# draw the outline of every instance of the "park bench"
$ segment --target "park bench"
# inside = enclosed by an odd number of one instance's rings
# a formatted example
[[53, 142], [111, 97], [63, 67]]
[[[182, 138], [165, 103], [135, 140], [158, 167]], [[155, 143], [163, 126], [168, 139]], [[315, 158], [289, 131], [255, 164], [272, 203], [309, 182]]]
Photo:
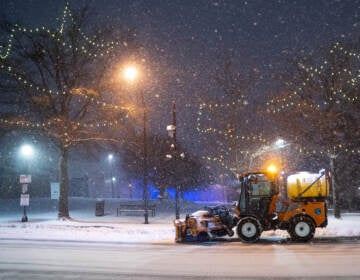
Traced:
[[[143, 213], [145, 212], [144, 205], [143, 203], [120, 203], [120, 204], [117, 209], [117, 216], [120, 216], [122, 212], [123, 213]], [[149, 204], [147, 208], [148, 208], [148, 212], [154, 217], [156, 214], [156, 205], [154, 204]]]

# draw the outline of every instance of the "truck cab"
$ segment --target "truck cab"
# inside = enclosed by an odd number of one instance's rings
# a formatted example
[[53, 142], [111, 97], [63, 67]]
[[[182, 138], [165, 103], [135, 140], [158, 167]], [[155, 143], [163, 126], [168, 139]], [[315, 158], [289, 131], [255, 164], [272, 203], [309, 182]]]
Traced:
[[273, 173], [257, 171], [259, 172], [251, 172], [243, 174], [240, 179], [240, 194], [238, 202], [235, 211], [239, 217], [252, 216], [259, 220], [267, 229], [271, 225], [267, 222], [273, 215], [275, 211], [277, 197], [279, 192], [278, 185], [276, 182], [276, 177]]

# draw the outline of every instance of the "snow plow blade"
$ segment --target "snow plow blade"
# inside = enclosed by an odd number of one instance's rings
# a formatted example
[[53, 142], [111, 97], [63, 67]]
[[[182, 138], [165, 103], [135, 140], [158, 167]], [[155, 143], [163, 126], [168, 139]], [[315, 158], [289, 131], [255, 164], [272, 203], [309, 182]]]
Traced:
[[174, 219], [175, 233], [175, 242], [183, 242], [185, 241], [184, 234], [185, 236], [186, 225], [185, 221], [177, 219], [175, 221]]

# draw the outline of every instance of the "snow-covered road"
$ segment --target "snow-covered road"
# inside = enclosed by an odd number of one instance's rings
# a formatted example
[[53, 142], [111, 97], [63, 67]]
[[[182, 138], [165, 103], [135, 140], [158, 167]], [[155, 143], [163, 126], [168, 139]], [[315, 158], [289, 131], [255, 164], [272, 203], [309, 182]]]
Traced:
[[347, 242], [340, 244], [336, 242], [316, 242], [308, 244], [280, 244], [272, 242], [248, 245], [238, 242], [216, 242], [187, 245], [170, 243], [166, 244], [138, 244], [94, 243], [30, 241], [2, 241], [0, 243], [0, 279], [137, 279], [233, 279], [255, 277], [264, 277], [276, 279], [280, 277], [314, 278], [335, 279], [335, 277], [343, 277], [351, 279], [358, 279], [360, 275], [358, 264], [360, 260], [360, 247], [358, 241]]
[[150, 219], [150, 225], [143, 224], [143, 217], [106, 215], [102, 217], [95, 217], [92, 211], [74, 211], [72, 216], [76, 219], [63, 221], [56, 219], [56, 213], [31, 213], [28, 223], [21, 223], [19, 213], [7, 214], [0, 217], [0, 279], [49, 279], [49, 275], [54, 279], [207, 279], [233, 279], [253, 277], [271, 277], [275, 280], [279, 277], [308, 277], [330, 279], [341, 277], [352, 279], [360, 279], [360, 270], [358, 266], [360, 262], [360, 214], [344, 214], [341, 220], [329, 216], [329, 223], [326, 228], [317, 230], [313, 241], [305, 244], [288, 243], [286, 231], [275, 231], [263, 232], [259, 244], [243, 244], [236, 237], [200, 244], [175, 244], [174, 239], [173, 213], [160, 213]]

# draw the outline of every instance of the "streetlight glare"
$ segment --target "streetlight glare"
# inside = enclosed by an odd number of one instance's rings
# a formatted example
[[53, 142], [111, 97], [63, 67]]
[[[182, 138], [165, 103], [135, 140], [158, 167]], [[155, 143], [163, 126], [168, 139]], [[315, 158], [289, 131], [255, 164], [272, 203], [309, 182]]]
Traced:
[[139, 73], [138, 74], [138, 69], [134, 66], [128, 66], [124, 68], [123, 74], [125, 79], [130, 82], [134, 82], [138, 77]]
[[21, 147], [20, 151], [23, 156], [28, 157], [32, 157], [34, 155], [34, 151], [32, 146], [27, 144], [22, 146]]
[[279, 138], [281, 139], [279, 139], [275, 142], [275, 146], [279, 148], [281, 148], [285, 147], [286, 142], [284, 141], [286, 140]]

